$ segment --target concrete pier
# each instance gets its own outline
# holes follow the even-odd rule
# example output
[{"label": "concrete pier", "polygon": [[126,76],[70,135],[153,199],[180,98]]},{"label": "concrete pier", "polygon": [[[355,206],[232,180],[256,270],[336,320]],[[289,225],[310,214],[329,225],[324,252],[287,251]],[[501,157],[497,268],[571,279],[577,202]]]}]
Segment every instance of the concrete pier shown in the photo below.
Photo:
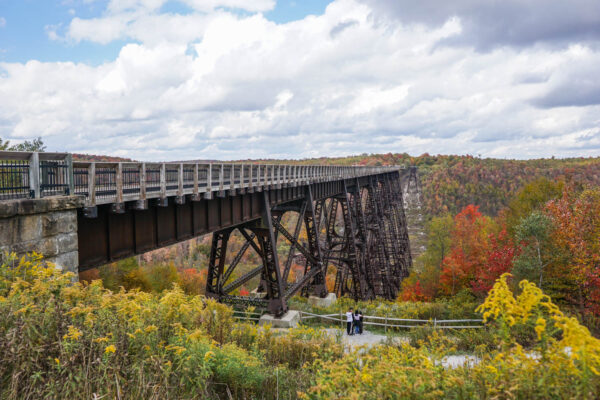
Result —
[{"label": "concrete pier", "polygon": [[44,255],[45,260],[54,263],[63,270],[78,274],[78,264],[77,208],[83,206],[83,199],[78,196],[61,196],[47,198],[0,201],[0,251],[3,257],[5,252],[14,252],[19,256],[35,251]]},{"label": "concrete pier", "polygon": [[259,320],[259,325],[265,325],[270,324],[274,328],[294,328],[298,326],[300,319],[300,313],[295,310],[290,310],[279,318],[278,318],[268,314],[263,315]]}]

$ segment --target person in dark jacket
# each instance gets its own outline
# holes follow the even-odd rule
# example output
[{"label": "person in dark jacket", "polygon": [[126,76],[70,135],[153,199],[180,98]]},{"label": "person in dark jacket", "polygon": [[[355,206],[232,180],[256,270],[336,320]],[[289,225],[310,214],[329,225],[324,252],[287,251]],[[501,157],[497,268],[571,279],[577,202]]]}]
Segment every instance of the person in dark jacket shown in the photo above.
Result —
[{"label": "person in dark jacket", "polygon": [[353,317],[354,327],[353,331],[355,334],[359,334],[360,330],[360,323],[359,316],[359,312],[358,310],[354,313]]},{"label": "person in dark jacket", "polygon": [[359,334],[362,334],[363,332],[363,316],[361,311],[359,309],[358,313],[359,317]]}]

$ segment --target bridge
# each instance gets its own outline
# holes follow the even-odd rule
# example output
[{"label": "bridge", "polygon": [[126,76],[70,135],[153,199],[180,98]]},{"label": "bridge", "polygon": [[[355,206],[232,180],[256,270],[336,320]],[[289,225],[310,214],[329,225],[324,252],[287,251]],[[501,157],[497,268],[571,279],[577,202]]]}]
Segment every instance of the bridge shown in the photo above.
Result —
[{"label": "bridge", "polygon": [[[0,152],[0,249],[20,253],[37,250],[75,273],[212,232],[206,291],[206,295],[228,303],[259,306],[278,316],[287,311],[287,301],[297,293],[326,297],[325,277],[330,266],[336,266],[335,292],[338,296],[347,295],[357,299],[396,298],[402,279],[407,276],[412,263],[403,204],[400,167],[325,166],[274,164],[193,162],[152,163],[136,162],[82,162],[65,153]],[[261,263],[233,280],[234,273],[246,251],[256,251]],[[235,230],[245,238],[243,246],[227,264],[228,242]],[[256,296],[240,296],[235,294],[240,287],[256,277],[260,277]],[[299,259],[303,262],[303,274],[290,280],[291,261]],[[289,242],[289,252],[281,261],[277,249],[278,239]],[[281,221],[286,212],[296,215],[294,229],[287,229]],[[298,238],[304,227],[306,241]]]}]

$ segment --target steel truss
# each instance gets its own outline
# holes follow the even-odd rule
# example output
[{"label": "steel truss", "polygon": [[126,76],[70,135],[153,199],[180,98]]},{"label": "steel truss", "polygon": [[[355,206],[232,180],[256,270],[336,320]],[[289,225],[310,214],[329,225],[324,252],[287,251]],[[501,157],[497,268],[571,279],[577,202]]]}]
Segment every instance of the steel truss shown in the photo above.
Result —
[{"label": "steel truss", "polygon": [[[325,297],[328,293],[326,279],[328,267],[333,266],[335,270],[334,292],[339,296],[350,296],[356,300],[364,300],[380,297],[392,300],[397,297],[402,280],[407,276],[412,263],[403,204],[402,189],[397,175],[384,175],[364,180],[355,179],[343,181],[343,192],[331,197],[314,199],[311,186],[307,184],[304,198],[273,206],[267,190],[262,192],[263,218],[221,230],[213,233],[206,289],[206,295],[229,303],[264,307],[275,316],[287,312],[287,301],[297,293]],[[262,264],[234,278],[234,272],[245,253],[251,249],[262,259]],[[226,267],[227,244],[235,229],[246,239],[243,245]],[[233,294],[243,285],[259,275],[261,280],[252,296],[240,296]],[[279,236],[290,245],[284,264],[280,265],[277,245]],[[290,232],[281,221],[285,213],[295,213],[296,219]],[[301,273],[290,274],[294,263],[303,266]]]}]

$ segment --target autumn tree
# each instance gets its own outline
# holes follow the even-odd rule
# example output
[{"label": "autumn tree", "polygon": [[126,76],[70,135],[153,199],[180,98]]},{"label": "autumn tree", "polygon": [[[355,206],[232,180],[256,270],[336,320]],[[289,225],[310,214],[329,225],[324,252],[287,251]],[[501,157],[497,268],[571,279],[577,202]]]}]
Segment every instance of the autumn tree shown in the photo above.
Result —
[{"label": "autumn tree", "polygon": [[555,225],[553,240],[554,245],[563,250],[567,257],[557,274],[560,274],[560,281],[573,282],[575,287],[574,293],[570,294],[571,301],[578,305],[583,314],[590,312],[600,316],[600,188],[586,189],[576,197],[566,190],[561,198],[548,203],[546,208]]},{"label": "autumn tree", "polygon": [[444,259],[440,279],[440,286],[443,293],[447,295],[453,295],[462,289],[471,287],[479,271],[486,267],[490,231],[492,227],[491,219],[482,215],[479,211],[477,206],[469,205],[454,217],[454,225],[451,232],[452,238],[452,245],[449,253]]},{"label": "autumn tree", "polygon": [[488,237],[489,241],[489,245],[486,256],[486,263],[484,267],[477,270],[475,279],[472,285],[473,292],[481,297],[485,297],[496,281],[503,273],[511,271],[513,267],[513,260],[515,255],[519,253],[519,248],[514,242],[507,231],[505,226],[497,233],[490,233]]}]

